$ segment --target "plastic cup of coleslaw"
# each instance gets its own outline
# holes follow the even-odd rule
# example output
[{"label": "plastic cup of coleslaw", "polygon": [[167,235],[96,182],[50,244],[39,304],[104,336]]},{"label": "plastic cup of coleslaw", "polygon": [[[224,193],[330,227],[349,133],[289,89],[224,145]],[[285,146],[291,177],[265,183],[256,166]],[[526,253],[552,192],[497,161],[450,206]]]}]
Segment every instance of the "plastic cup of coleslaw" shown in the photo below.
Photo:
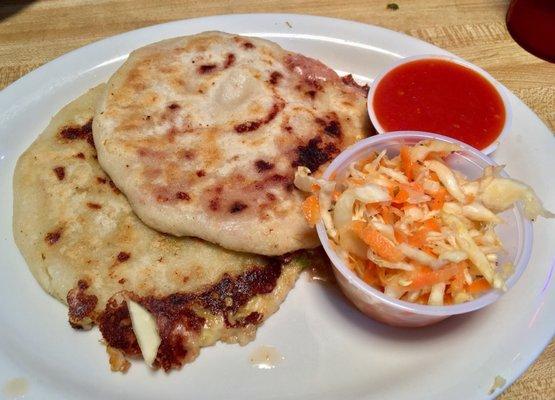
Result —
[{"label": "plastic cup of coleslaw", "polygon": [[[346,296],[358,309],[371,318],[393,326],[410,327],[420,327],[438,322],[450,316],[474,311],[485,307],[499,299],[504,292],[493,289],[471,301],[455,305],[437,306],[417,304],[389,297],[379,290],[367,284],[352,271],[344,260],[333,248],[322,221],[317,224],[317,233],[324,248],[333,265],[334,273],[341,289]],[[345,150],[330,164],[322,176],[327,179],[334,174],[339,180],[351,163],[367,157],[374,152],[380,152],[385,149],[390,157],[399,154],[401,145],[413,145],[422,140],[431,139],[458,144],[462,150],[451,155],[446,160],[448,165],[471,179],[480,178],[485,167],[497,165],[493,160],[478,150],[457,140],[444,136],[425,132],[409,131],[401,131],[371,137],[358,142]],[[504,222],[495,228],[506,252],[499,254],[499,263],[512,262],[514,266],[514,272],[506,281],[507,290],[511,288],[523,273],[529,261],[533,242],[532,223],[525,217],[522,208],[518,205],[500,214]],[[503,171],[500,176],[509,177]]]}]

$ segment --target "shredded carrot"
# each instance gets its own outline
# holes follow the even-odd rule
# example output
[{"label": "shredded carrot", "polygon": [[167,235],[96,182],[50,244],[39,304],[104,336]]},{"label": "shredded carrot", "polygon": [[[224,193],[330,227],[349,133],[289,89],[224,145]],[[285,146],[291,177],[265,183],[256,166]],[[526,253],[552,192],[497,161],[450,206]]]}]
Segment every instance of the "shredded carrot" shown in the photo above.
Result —
[{"label": "shredded carrot", "polygon": [[304,215],[305,219],[306,219],[310,226],[314,226],[320,218],[320,210],[318,198],[316,195],[311,195],[304,200],[302,204],[302,208]]},{"label": "shredded carrot", "polygon": [[339,190],[334,190],[332,193],[332,199],[334,202],[337,201],[337,200],[342,193],[343,192],[337,191]]},{"label": "shredded carrot", "polygon": [[400,152],[401,164],[401,168],[404,173],[409,180],[411,182],[414,178],[414,165],[411,159],[409,147],[405,145],[401,147]]},{"label": "shredded carrot", "polygon": [[400,204],[404,203],[408,200],[409,196],[409,195],[408,191],[401,187],[398,187],[398,190],[394,197],[392,201],[394,203]]},{"label": "shredded carrot", "polygon": [[395,222],[395,216],[388,206],[382,205],[381,208],[381,215],[383,220],[385,224],[393,225]]},{"label": "shredded carrot", "polygon": [[433,210],[440,210],[443,206],[447,193],[447,192],[445,188],[441,187],[436,194],[435,194],[430,202],[430,209]]},{"label": "shredded carrot", "polygon": [[421,295],[420,295],[418,299],[417,298],[416,303],[425,305],[426,304],[428,303],[430,293],[426,293]]},{"label": "shredded carrot", "polygon": [[413,282],[407,287],[411,290],[416,290],[431,286],[437,283],[444,282],[450,279],[461,271],[466,267],[466,261],[461,262],[448,264],[448,265],[437,270],[432,270],[423,272],[419,271],[415,271],[412,275],[410,279]]},{"label": "shredded carrot", "polygon": [[434,231],[438,232],[441,231],[441,225],[438,218],[431,218],[429,219],[424,221],[421,226],[421,229],[425,229],[428,231]]},{"label": "shredded carrot", "polygon": [[398,190],[398,186],[394,185],[388,185],[386,189],[388,190],[388,193],[391,198],[394,198],[396,193],[395,190]]},{"label": "shredded carrot", "polygon": [[436,183],[440,183],[440,182],[439,178],[435,172],[431,171],[429,173],[429,178],[433,181],[438,182]]},{"label": "shredded carrot", "polygon": [[407,242],[409,244],[414,247],[421,248],[426,242],[427,232],[424,232],[420,231],[410,236],[409,235]]},{"label": "shredded carrot", "polygon": [[428,153],[425,159],[426,160],[442,159],[448,155],[448,153],[444,152],[437,151],[433,151]]},{"label": "shredded carrot", "polygon": [[331,181],[334,181],[336,178],[337,173],[335,170],[334,173],[333,171],[328,179]]},{"label": "shredded carrot", "polygon": [[424,194],[424,190],[422,184],[418,182],[413,182],[409,185],[411,189],[420,193],[420,194]]},{"label": "shredded carrot", "polygon": [[429,231],[430,230],[424,229],[420,229],[413,234],[408,238],[408,242],[411,246],[419,248],[421,248],[427,244],[427,239],[426,241]]},{"label": "shredded carrot", "polygon": [[408,236],[403,232],[397,229],[395,229],[394,232],[395,239],[400,243],[408,243]]},{"label": "shredded carrot", "polygon": [[317,184],[312,184],[311,186],[311,190],[312,192],[316,192],[320,190],[320,186]]},{"label": "shredded carrot", "polygon": [[377,205],[373,204],[366,204],[366,206],[365,207],[368,212],[374,214],[379,212],[379,209]]},{"label": "shredded carrot", "polygon": [[459,292],[464,289],[465,283],[464,273],[462,269],[461,271],[460,271],[456,274],[451,282],[450,287],[450,293],[455,293]]},{"label": "shredded carrot", "polygon": [[434,257],[438,257],[437,256],[429,246],[423,246],[421,249],[421,250],[430,255]]},{"label": "shredded carrot", "polygon": [[474,294],[482,292],[490,289],[492,287],[491,286],[488,281],[484,278],[480,278],[475,280],[468,286],[468,292],[472,294]]},{"label": "shredded carrot", "polygon": [[365,282],[373,286],[378,286],[382,283],[378,275],[378,270],[382,269],[380,268],[376,265],[376,264],[369,260],[368,259],[367,264],[362,277]]},{"label": "shredded carrot", "polygon": [[351,229],[356,233],[362,232],[362,230],[366,227],[366,223],[363,221],[357,220],[355,220],[351,222]]},{"label": "shredded carrot", "polygon": [[361,221],[353,221],[352,228],[357,234],[370,248],[375,254],[384,259],[393,262],[398,262],[404,259],[403,253],[398,249],[395,246],[391,241],[377,230]]},{"label": "shredded carrot", "polygon": [[420,274],[425,273],[430,273],[434,271],[429,267],[425,265],[419,263],[415,261],[412,263],[415,268],[416,273]]},{"label": "shredded carrot", "polygon": [[348,182],[357,186],[363,185],[366,182],[363,180],[358,178],[354,178],[350,177],[352,178],[348,178]]}]

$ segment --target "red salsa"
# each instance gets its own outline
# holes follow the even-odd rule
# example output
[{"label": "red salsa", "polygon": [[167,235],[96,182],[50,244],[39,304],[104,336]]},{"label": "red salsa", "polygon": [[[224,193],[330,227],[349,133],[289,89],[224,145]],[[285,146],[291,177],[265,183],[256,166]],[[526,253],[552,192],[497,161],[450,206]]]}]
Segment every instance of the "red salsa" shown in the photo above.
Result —
[{"label": "red salsa", "polygon": [[505,110],[501,97],[492,84],[475,71],[453,62],[435,59],[423,59],[403,64],[386,74],[379,83],[373,96],[373,108],[378,121],[385,131],[416,130],[442,134],[462,141],[482,150],[495,141],[503,129],[506,117]]}]

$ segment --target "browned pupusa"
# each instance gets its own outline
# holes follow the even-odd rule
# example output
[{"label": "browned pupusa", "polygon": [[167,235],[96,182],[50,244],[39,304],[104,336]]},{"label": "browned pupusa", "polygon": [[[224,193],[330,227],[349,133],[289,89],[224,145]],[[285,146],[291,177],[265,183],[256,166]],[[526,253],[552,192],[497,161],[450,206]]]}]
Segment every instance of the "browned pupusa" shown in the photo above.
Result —
[{"label": "browned pupusa", "polygon": [[[127,300],[131,299],[141,304],[154,315],[162,340],[154,365],[168,370],[194,360],[202,347],[221,341],[244,344],[253,339],[259,325],[277,310],[298,277],[303,256],[305,263],[321,262],[321,254],[313,252],[276,258],[230,251],[196,238],[180,238],[160,233],[145,226],[133,213],[125,196],[113,185],[96,160],[96,150],[91,139],[91,119],[96,101],[104,88],[100,87],[90,91],[64,108],[18,161],[14,175],[14,238],[35,278],[47,292],[69,306],[69,322],[75,328],[87,328],[98,323],[108,347],[112,368],[123,371],[129,366],[123,356],[140,356],[127,307]],[[64,167],[63,179],[53,170]]]},{"label": "browned pupusa", "polygon": [[350,79],[342,79],[333,71],[318,61],[287,51],[269,41],[216,32],[208,32],[197,35],[167,40],[136,50],[110,80],[94,119],[93,132],[100,163],[129,200],[133,209],[146,224],[158,230],[180,236],[196,236],[230,249],[268,255],[277,255],[304,248],[311,248],[318,244],[314,230],[307,225],[301,213],[302,194],[293,186],[294,173],[298,166],[306,166],[316,172],[346,147],[369,133],[369,122],[366,114],[365,91]]}]

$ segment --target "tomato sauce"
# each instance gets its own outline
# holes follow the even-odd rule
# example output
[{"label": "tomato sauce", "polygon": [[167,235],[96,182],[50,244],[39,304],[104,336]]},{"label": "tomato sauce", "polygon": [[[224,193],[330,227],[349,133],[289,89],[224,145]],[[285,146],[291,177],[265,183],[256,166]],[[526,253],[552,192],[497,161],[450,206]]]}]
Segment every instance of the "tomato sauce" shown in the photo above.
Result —
[{"label": "tomato sauce", "polygon": [[378,121],[385,131],[416,130],[442,134],[463,141],[480,150],[493,143],[502,131],[506,116],[504,105],[501,97],[493,85],[478,73],[461,65],[444,60],[432,59],[423,59],[403,64],[386,74],[378,84],[373,97],[373,108]]}]

